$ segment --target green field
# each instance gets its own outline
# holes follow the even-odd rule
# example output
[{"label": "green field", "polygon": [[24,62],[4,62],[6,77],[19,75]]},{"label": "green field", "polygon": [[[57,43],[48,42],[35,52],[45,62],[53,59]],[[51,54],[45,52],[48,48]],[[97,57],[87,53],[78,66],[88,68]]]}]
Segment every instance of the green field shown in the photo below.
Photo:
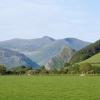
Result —
[{"label": "green field", "polygon": [[100,100],[100,76],[87,76],[83,77],[79,76],[29,76],[0,76],[0,100]]}]

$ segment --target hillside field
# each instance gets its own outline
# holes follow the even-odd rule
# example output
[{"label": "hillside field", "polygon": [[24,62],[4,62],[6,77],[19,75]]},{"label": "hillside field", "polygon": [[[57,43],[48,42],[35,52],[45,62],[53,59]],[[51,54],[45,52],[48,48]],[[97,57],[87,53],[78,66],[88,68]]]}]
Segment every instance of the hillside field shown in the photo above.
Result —
[{"label": "hillside field", "polygon": [[97,54],[84,61],[81,63],[85,62],[94,63],[100,63],[100,53]]},{"label": "hillside field", "polygon": [[86,63],[86,62],[90,63],[94,66],[96,66],[100,67],[100,53],[97,54],[93,56],[88,59],[85,59],[87,60],[80,62],[82,63]]},{"label": "hillside field", "polygon": [[68,75],[62,76],[58,76],[59,75],[55,76],[0,76],[0,100],[100,100],[100,76],[83,76],[85,77],[77,76],[66,76]]}]

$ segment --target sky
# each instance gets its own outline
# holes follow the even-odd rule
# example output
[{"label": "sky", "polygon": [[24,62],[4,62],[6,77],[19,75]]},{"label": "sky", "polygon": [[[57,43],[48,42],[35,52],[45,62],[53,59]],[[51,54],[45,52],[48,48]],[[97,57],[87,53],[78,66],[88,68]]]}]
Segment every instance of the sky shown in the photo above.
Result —
[{"label": "sky", "polygon": [[57,39],[62,38],[72,37],[87,41],[93,42],[99,39],[100,39],[100,0],[0,0],[0,41],[6,40],[14,38],[19,38],[32,39],[41,37],[46,36],[50,36]]}]

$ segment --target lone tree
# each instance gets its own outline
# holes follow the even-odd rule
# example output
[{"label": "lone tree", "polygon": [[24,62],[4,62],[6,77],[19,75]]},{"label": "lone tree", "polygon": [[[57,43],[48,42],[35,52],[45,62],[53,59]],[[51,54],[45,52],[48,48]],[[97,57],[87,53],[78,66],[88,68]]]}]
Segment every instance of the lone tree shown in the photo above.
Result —
[{"label": "lone tree", "polygon": [[6,67],[4,65],[0,65],[0,75],[2,75],[6,73]]}]

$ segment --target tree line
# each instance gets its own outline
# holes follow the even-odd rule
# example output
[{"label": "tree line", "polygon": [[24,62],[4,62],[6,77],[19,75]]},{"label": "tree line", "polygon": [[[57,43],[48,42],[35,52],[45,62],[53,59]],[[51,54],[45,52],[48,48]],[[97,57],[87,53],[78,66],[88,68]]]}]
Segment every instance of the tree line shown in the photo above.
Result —
[{"label": "tree line", "polygon": [[59,68],[61,69],[46,70],[45,66],[42,66],[36,69],[32,69],[32,67],[22,66],[15,67],[10,69],[7,69],[4,65],[0,65],[0,75],[40,75],[44,74],[42,75],[57,74],[100,74],[100,66],[96,66],[94,63],[94,65],[89,63],[83,63],[77,64],[65,63],[64,67]]}]

